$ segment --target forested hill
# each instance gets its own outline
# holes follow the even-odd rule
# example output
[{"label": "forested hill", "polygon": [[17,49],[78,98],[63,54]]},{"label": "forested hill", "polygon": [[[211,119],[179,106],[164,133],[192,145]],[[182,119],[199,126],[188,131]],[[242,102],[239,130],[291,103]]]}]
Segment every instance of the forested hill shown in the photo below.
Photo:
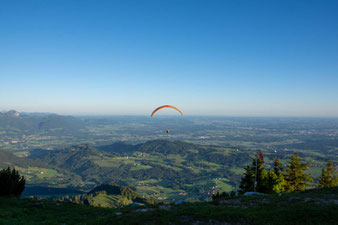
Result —
[{"label": "forested hill", "polygon": [[[146,142],[141,144],[135,145],[129,145],[125,143],[121,142],[115,143],[111,145],[101,146],[97,148],[101,150],[110,153],[116,153],[125,155],[132,154],[137,152],[141,153],[150,154],[163,155],[165,158],[169,155],[178,155],[187,159],[192,163],[204,162],[218,163],[227,166],[232,167],[230,166],[236,167],[239,165],[243,165],[249,162],[252,158],[249,151],[241,150],[240,152],[235,148],[228,148],[218,147],[206,145],[202,145],[194,144],[182,141],[173,141],[163,140],[159,139]],[[186,163],[189,164],[188,160]]]},{"label": "forested hill", "polygon": [[7,151],[0,150],[0,169],[6,168],[8,167],[15,168],[21,172],[27,179],[29,184],[33,184],[38,185],[39,184],[47,185],[45,184],[51,185],[55,185],[78,186],[81,182],[81,178],[76,174],[58,167],[52,165],[47,162],[39,160],[32,159],[19,157],[10,152],[5,152]]},{"label": "forested hill", "polygon": [[4,151],[0,149],[0,168],[11,167],[20,167],[24,168],[33,167],[51,167],[39,160],[36,160],[19,157],[10,152]]},{"label": "forested hill", "polygon": [[[152,205],[157,203],[157,200],[147,197],[145,197],[136,192],[129,187],[125,186],[121,186],[113,184],[104,184],[98,186],[94,188],[88,192],[77,194],[73,191],[69,190],[70,195],[66,195],[62,197],[56,197],[50,194],[49,200],[56,200],[60,201],[71,202],[81,204],[87,204],[92,206],[96,206],[108,208],[115,208],[129,205],[150,204]],[[64,191],[61,189],[55,189],[54,192],[59,191]]]},{"label": "forested hill", "polygon": [[99,186],[98,186],[91,190],[88,194],[95,194],[95,193],[104,191],[107,195],[121,195],[123,194],[127,196],[128,195],[130,195],[132,198],[141,197],[141,196],[127,186],[120,186],[112,184],[104,184]]},{"label": "forested hill", "polygon": [[134,188],[139,192],[145,195],[156,195],[159,199],[168,198],[193,198],[197,197],[202,199],[210,197],[212,191],[218,188],[223,191],[229,191],[233,189],[239,181],[241,176],[241,170],[247,163],[251,161],[251,156],[248,151],[239,151],[229,148],[198,145],[180,141],[155,140],[136,145],[131,145],[124,143],[117,143],[107,146],[96,147],[86,144],[72,146],[58,150],[48,151],[32,151],[29,158],[39,160],[56,167],[69,171],[78,175],[82,178],[85,186],[92,187],[105,183],[114,183],[120,185],[126,185]]},{"label": "forested hill", "polygon": [[98,147],[100,149],[107,152],[112,153],[132,153],[137,151],[140,152],[150,153],[171,154],[181,154],[185,155],[185,154],[189,153],[189,150],[202,148],[200,147],[202,146],[198,145],[189,143],[181,141],[156,140],[155,140],[153,140],[141,144],[135,145],[125,144],[127,143],[122,142],[118,142],[111,145],[102,146]]},{"label": "forested hill", "polygon": [[106,177],[119,177],[121,174],[118,168],[115,172],[113,168],[107,167],[103,167],[96,163],[100,159],[109,158],[113,157],[110,154],[99,150],[87,144],[83,144],[60,149],[62,150],[47,151],[43,151],[39,150],[35,151],[32,151],[30,158],[42,161],[54,166],[73,172],[79,175],[84,179],[88,181],[94,181],[96,185],[108,182],[112,182],[116,181],[115,179],[111,180],[107,180]]}]

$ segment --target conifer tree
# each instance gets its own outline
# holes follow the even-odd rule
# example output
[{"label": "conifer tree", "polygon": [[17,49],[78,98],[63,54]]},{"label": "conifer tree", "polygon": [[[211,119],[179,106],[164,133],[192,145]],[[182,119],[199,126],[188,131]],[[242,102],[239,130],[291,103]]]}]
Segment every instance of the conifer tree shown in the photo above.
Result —
[{"label": "conifer tree", "polygon": [[244,168],[245,172],[241,180],[239,187],[240,188],[239,193],[243,194],[244,193],[249,191],[253,191],[254,189],[254,172],[250,166],[247,166]]},{"label": "conifer tree", "polygon": [[[242,178],[239,188],[240,188],[239,193],[251,192],[254,191],[255,174],[256,166],[256,159],[254,159],[251,166],[252,167],[248,166],[244,168],[245,170],[244,176]],[[256,191],[263,193],[267,192],[266,180],[267,176],[267,172],[264,168],[262,163],[258,158],[257,165],[257,180],[256,178],[257,184]]]},{"label": "conifer tree", "polygon": [[283,171],[281,163],[279,159],[277,158],[275,158],[274,161],[274,171],[277,176],[281,175],[282,173],[283,175]]},{"label": "conifer tree", "polygon": [[0,173],[0,196],[3,196],[12,195],[16,197],[20,197],[25,187],[25,178],[18,173],[18,171],[14,168],[11,170],[9,166],[7,169],[3,169]]},{"label": "conifer tree", "polygon": [[322,188],[325,187],[334,187],[338,185],[338,177],[333,176],[337,173],[337,172],[335,168],[334,169],[333,161],[331,160],[329,160],[326,169],[323,168],[322,170],[322,174],[318,177],[318,182],[317,186]]},{"label": "conifer tree", "polygon": [[306,189],[305,188],[309,186],[309,182],[311,182],[314,180],[309,176],[311,175],[304,172],[309,169],[309,164],[307,163],[302,163],[301,161],[301,157],[299,157],[297,151],[295,154],[291,156],[291,161],[285,170],[285,178],[286,182],[285,189],[288,192],[300,191],[304,191]]},{"label": "conifer tree", "polygon": [[267,193],[280,193],[285,191],[285,183],[286,183],[282,169],[282,167],[279,159],[275,157],[274,162],[274,168],[269,171],[268,170],[267,180],[266,178]]}]

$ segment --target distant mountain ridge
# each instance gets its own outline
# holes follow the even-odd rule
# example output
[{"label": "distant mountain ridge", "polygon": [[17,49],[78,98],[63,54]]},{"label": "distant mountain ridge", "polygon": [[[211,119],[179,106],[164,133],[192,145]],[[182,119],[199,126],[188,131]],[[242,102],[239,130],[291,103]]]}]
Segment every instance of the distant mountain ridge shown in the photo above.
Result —
[{"label": "distant mountain ridge", "polygon": [[7,112],[6,112],[1,113],[0,111],[0,117],[19,117],[20,113],[14,110],[10,110]]},{"label": "distant mountain ridge", "polygon": [[13,132],[24,134],[37,134],[42,132],[45,134],[55,135],[64,134],[71,134],[79,130],[84,127],[84,123],[81,120],[71,116],[62,116],[55,114],[44,114],[24,113],[20,113],[14,110],[7,111],[9,112],[0,113],[0,131]]},{"label": "distant mountain ridge", "polygon": [[154,140],[148,141],[144,143],[133,145],[122,142],[113,143],[112,145],[99,146],[98,149],[110,153],[129,153],[137,151],[142,152],[151,153],[172,154],[185,154],[187,150],[200,147],[199,146],[199,145],[189,143],[181,141],[171,141],[159,139],[158,140]]}]

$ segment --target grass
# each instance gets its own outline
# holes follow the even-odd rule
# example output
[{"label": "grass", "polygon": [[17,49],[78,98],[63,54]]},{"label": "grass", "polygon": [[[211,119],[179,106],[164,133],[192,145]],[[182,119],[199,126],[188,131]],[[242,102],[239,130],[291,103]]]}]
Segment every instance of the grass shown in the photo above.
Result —
[{"label": "grass", "polygon": [[[336,188],[313,190],[297,193],[284,194],[281,196],[258,196],[236,197],[227,201],[232,201],[231,205],[220,202],[211,202],[191,203],[179,205],[170,204],[168,205],[146,206],[131,206],[115,209],[111,209],[81,205],[71,203],[26,199],[19,199],[4,197],[0,197],[0,224],[12,225],[21,224],[52,224],[65,224],[69,225],[76,224],[136,224],[227,224],[269,224],[273,225],[296,224],[307,224],[311,225],[324,224],[335,224],[338,219],[338,205],[333,203],[323,203],[319,204],[315,201],[304,201],[306,198],[331,200],[338,198],[338,186]],[[234,206],[235,201],[239,204]],[[122,213],[118,216],[116,212]],[[139,212],[143,209],[146,212]]]},{"label": "grass", "polygon": [[99,224],[100,219],[99,216],[111,214],[115,211],[112,209],[107,209],[81,205],[70,203],[57,202],[47,201],[36,201],[28,199],[24,199],[18,200],[14,198],[0,198],[0,224],[12,225],[19,224],[35,225],[44,224],[56,225],[57,224]]},{"label": "grass", "polygon": [[[35,176],[40,179],[47,179],[54,178],[59,176],[59,174],[56,170],[52,169],[42,168],[34,167],[30,167],[26,168],[16,167],[17,170],[24,175],[27,179],[28,180],[32,179]],[[42,174],[40,173],[43,172]]]},{"label": "grass", "polygon": [[229,170],[234,173],[240,175],[241,175],[246,171],[242,168],[238,168],[234,167],[232,168],[229,169]]},{"label": "grass", "polygon": [[127,205],[132,203],[133,201],[119,196],[107,195],[103,194],[99,194],[94,197],[90,199],[89,200],[91,205],[96,206],[103,207],[107,208],[112,206],[113,205],[117,206],[120,203],[124,205]]},{"label": "grass", "polygon": [[145,194],[151,196],[152,196],[153,193],[159,193],[161,197],[168,196],[174,196],[178,194],[180,192],[185,192],[182,190],[175,190],[170,188],[166,188],[162,186],[156,185],[155,184],[151,186],[139,186],[136,188],[137,192],[141,194]]},{"label": "grass", "polygon": [[224,192],[222,191],[228,192],[233,190],[233,186],[228,184],[222,180],[220,180],[214,179],[215,182],[218,187],[220,192]]}]

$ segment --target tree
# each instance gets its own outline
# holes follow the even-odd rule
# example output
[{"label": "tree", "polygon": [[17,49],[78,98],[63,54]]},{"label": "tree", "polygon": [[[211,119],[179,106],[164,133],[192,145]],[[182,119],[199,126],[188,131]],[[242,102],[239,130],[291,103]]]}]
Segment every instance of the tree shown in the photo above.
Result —
[{"label": "tree", "polygon": [[304,191],[306,187],[310,186],[309,185],[309,182],[311,182],[314,180],[309,176],[311,175],[304,172],[309,169],[309,164],[307,163],[302,163],[301,161],[301,157],[299,157],[297,151],[295,154],[291,156],[291,161],[285,170],[285,178],[286,182],[285,189],[288,192],[300,191]]},{"label": "tree", "polygon": [[335,177],[334,174],[338,173],[334,167],[333,162],[334,161],[330,160],[329,159],[326,170],[325,168],[322,169],[322,173],[318,178],[318,182],[317,186],[322,188],[325,187],[334,187],[338,185],[338,177]]},{"label": "tree", "polygon": [[9,166],[7,169],[3,169],[0,173],[0,196],[8,196],[12,195],[16,197],[20,197],[25,187],[25,180],[24,176],[19,175],[18,171],[14,168],[11,170]]},{"label": "tree", "polygon": [[235,191],[227,192],[229,193],[225,192],[219,193],[217,190],[217,193],[212,195],[212,200],[228,199],[234,198],[236,196],[236,192]]},{"label": "tree", "polygon": [[275,158],[274,161],[274,172],[277,176],[281,176],[279,175],[283,174],[283,171],[281,163],[279,159],[277,158]]},{"label": "tree", "polygon": [[[244,168],[245,170],[244,176],[242,178],[239,188],[240,188],[239,193],[243,194],[243,193],[251,191],[254,191],[255,174],[256,166],[256,159],[254,159],[252,163],[252,167],[248,166]],[[256,178],[257,184],[256,191],[263,193],[267,192],[266,180],[267,176],[267,171],[263,168],[263,164],[262,161],[258,159],[257,164],[257,180]]]},{"label": "tree", "polygon": [[250,166],[246,166],[244,169],[245,171],[244,175],[241,180],[239,187],[240,188],[239,193],[242,194],[249,191],[253,191],[254,189],[254,172]]},{"label": "tree", "polygon": [[275,157],[274,162],[274,168],[272,169],[268,172],[266,184],[267,188],[267,193],[280,193],[285,191],[285,186],[286,182],[284,176],[282,168],[282,166],[279,159]]}]

